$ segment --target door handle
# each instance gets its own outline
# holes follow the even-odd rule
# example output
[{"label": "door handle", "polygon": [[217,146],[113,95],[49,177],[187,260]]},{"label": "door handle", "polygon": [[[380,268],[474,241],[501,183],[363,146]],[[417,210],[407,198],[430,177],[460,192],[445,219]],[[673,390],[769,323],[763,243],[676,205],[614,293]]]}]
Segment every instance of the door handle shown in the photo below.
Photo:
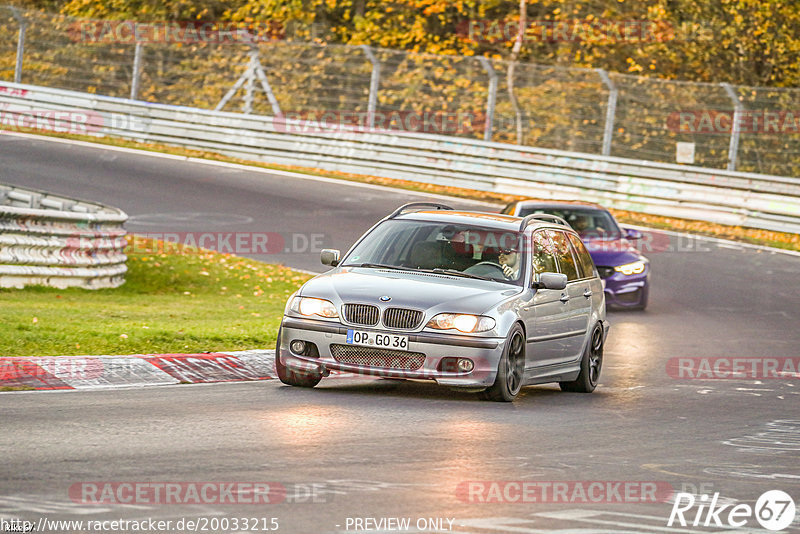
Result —
[{"label": "door handle", "polygon": [[583,294],[584,297],[589,298],[591,297],[593,293],[592,292],[590,289],[587,289]]},{"label": "door handle", "polygon": [[569,301],[570,299],[569,295],[563,293],[559,300],[565,303]]}]

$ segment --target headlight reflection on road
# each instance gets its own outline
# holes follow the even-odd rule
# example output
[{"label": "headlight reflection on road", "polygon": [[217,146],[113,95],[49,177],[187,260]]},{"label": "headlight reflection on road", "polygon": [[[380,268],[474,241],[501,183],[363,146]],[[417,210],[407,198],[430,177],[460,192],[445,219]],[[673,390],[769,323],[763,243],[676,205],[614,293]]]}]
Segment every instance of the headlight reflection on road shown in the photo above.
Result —
[{"label": "headlight reflection on road", "polygon": [[604,351],[604,370],[600,382],[622,391],[614,395],[615,401],[628,405],[635,403],[643,393],[643,385],[653,383],[652,377],[653,373],[660,373],[665,376],[664,367],[665,358],[662,362],[658,354],[657,337],[652,335],[652,327],[636,318],[623,321],[624,315],[615,315],[609,319],[612,325]]},{"label": "headlight reflection on road", "polygon": [[263,420],[268,423],[267,428],[270,436],[280,440],[285,443],[296,446],[318,446],[333,443],[339,441],[346,435],[358,432],[359,422],[350,411],[341,409],[334,406],[314,405],[300,405],[272,411],[264,416]]},{"label": "headlight reflection on road", "polygon": [[421,477],[420,482],[430,483],[448,491],[448,495],[451,499],[453,490],[460,482],[494,475],[494,471],[497,467],[496,462],[497,450],[491,440],[475,439],[476,436],[488,436],[501,435],[509,429],[504,425],[488,422],[475,418],[474,414],[466,413],[453,413],[451,419],[435,423],[432,429],[436,431],[436,435],[441,436],[444,442],[436,448],[438,457],[431,456],[433,468],[418,471]]}]

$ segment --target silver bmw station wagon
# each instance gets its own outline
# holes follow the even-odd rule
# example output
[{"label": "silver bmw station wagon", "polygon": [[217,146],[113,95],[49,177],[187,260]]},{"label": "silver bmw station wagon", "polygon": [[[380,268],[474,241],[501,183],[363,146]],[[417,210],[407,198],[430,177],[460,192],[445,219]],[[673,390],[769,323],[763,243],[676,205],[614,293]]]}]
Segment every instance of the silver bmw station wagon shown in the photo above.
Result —
[{"label": "silver bmw station wagon", "polygon": [[275,364],[280,381],[294,386],[313,387],[334,370],[388,378],[433,380],[440,385],[482,392],[487,400],[514,401],[522,386],[558,382],[564,391],[591,392],[597,385],[603,361],[603,346],[608,331],[603,287],[594,264],[577,233],[563,219],[550,215],[532,215],[524,218],[488,213],[464,212],[436,203],[412,203],[401,207],[371,228],[342,258],[337,250],[324,249],[321,260],[333,269],[308,281],[289,299],[278,335]]}]

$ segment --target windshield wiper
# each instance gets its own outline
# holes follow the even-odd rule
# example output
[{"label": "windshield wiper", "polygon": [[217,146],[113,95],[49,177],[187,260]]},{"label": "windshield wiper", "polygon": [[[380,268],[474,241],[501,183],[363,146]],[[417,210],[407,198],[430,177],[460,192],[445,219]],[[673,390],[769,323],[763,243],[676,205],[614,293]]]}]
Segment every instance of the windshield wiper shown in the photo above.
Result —
[{"label": "windshield wiper", "polygon": [[453,269],[433,268],[435,269],[425,270],[425,272],[431,272],[437,274],[443,274],[468,278],[477,279],[488,281],[498,281],[498,280],[491,278],[464,272]]},{"label": "windshield wiper", "polygon": [[437,268],[431,269],[422,269],[375,263],[368,263],[370,262],[353,265],[346,265],[346,267],[355,267],[370,268],[383,269],[400,270],[418,272],[424,272],[438,274],[442,274],[474,279],[478,279],[488,281],[498,281],[497,279],[481,276],[452,269]]},{"label": "windshield wiper", "polygon": [[372,268],[380,269],[403,270],[413,270],[406,267],[374,263],[361,263],[363,264],[349,265],[345,265],[351,267],[355,267]]}]

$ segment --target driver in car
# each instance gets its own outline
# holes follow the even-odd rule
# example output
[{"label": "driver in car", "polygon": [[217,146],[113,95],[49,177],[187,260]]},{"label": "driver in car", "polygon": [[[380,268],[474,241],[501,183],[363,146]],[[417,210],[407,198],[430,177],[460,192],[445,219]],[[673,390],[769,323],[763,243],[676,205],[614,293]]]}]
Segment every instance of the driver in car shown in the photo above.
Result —
[{"label": "driver in car", "polygon": [[505,250],[500,253],[498,262],[502,267],[504,275],[509,279],[515,279],[518,277],[520,264],[519,259],[519,253],[512,250]]},{"label": "driver in car", "polygon": [[579,214],[573,217],[569,224],[577,231],[582,238],[600,236],[606,233],[602,227],[592,227],[592,222],[590,216]]},{"label": "driver in car", "polygon": [[576,215],[570,223],[571,226],[580,234],[587,232],[590,228],[590,222],[588,218],[584,215]]}]

